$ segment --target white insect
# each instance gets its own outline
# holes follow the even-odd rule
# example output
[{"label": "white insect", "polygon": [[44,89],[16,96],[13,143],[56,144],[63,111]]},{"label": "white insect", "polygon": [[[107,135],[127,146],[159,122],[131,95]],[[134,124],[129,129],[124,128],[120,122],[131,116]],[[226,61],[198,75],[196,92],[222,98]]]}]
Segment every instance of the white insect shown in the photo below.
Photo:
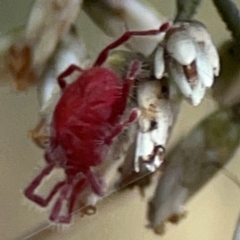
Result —
[{"label": "white insect", "polygon": [[146,166],[149,171],[153,172],[160,166],[164,159],[165,151],[165,147],[169,134],[170,129],[173,123],[173,113],[171,103],[170,101],[162,96],[162,85],[160,81],[149,81],[142,84],[138,87],[138,105],[141,111],[141,114],[139,118],[139,130],[137,134],[137,142],[135,156],[135,162],[134,166],[136,172],[140,172],[140,165],[142,161]]}]

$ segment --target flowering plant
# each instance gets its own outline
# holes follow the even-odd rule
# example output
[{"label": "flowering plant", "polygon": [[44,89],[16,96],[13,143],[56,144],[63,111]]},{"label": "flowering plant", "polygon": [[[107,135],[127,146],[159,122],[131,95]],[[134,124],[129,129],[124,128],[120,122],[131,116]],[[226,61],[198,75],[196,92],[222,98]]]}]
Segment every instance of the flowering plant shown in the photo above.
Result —
[{"label": "flowering plant", "polygon": [[[166,221],[177,222],[185,213],[183,206],[187,200],[221,168],[230,160],[239,145],[240,135],[238,90],[233,99],[232,90],[236,85],[231,79],[227,81],[220,72],[220,62],[217,50],[205,25],[192,19],[195,12],[201,1],[177,0],[177,14],[174,20],[165,19],[145,3],[135,0],[118,1],[114,0],[85,1],[77,0],[35,0],[25,28],[2,37],[1,59],[3,67],[0,71],[11,79],[17,90],[24,91],[34,85],[38,86],[41,105],[39,124],[29,132],[30,138],[40,147],[44,149],[47,167],[43,169],[24,191],[25,197],[45,208],[59,190],[54,206],[50,211],[50,220],[57,223],[69,223],[74,210],[83,206],[82,214],[91,214],[97,202],[110,193],[131,183],[143,189],[147,186],[153,175],[159,175],[158,185],[148,206],[148,216],[149,226],[158,234],[164,234]],[[81,164],[71,158],[74,154],[68,152],[76,150],[67,146],[74,145],[73,137],[62,140],[60,132],[66,129],[73,132],[74,137],[84,136],[73,130],[66,123],[63,128],[58,127],[61,118],[77,116],[76,121],[82,122],[81,118],[89,109],[98,107],[89,103],[82,114],[70,113],[62,107],[69,100],[72,110],[77,103],[73,95],[65,92],[78,81],[82,80],[85,70],[91,71],[100,66],[116,74],[120,82],[113,86],[126,90],[119,93],[122,99],[117,102],[122,107],[120,112],[111,106],[112,118],[96,124],[94,120],[88,120],[89,128],[97,127],[95,132],[85,132],[93,135],[97,143],[93,151],[106,140],[109,147],[100,154],[98,150],[95,156],[102,156],[96,165],[92,159],[86,162],[91,171],[86,171],[85,166],[76,171],[76,165]],[[168,150],[167,144],[178,115],[181,101],[185,99],[192,107],[201,104],[207,90],[212,87],[212,94],[219,106],[218,110],[204,120],[173,148]],[[100,53],[95,63],[91,65],[84,42],[78,35],[76,18],[83,10],[105,33],[117,39]],[[235,52],[239,47],[239,23],[237,6],[230,0],[213,1],[233,35]],[[53,167],[63,169],[63,180],[56,179],[56,184],[50,191],[49,196],[45,199],[36,190],[41,184],[42,179],[51,173]],[[106,128],[107,135],[104,139],[94,135],[100,127],[111,125],[115,130]],[[98,113],[106,116],[112,97],[106,97],[106,102]],[[98,104],[102,99],[97,88],[91,90],[94,96],[100,96],[97,100]],[[81,181],[74,176],[84,175],[90,183]],[[123,43],[128,50],[115,50],[113,49]],[[79,89],[85,94],[88,88],[84,85]],[[71,65],[80,71],[67,71]],[[86,136],[84,143],[92,144]],[[234,239],[238,239],[238,226]],[[60,217],[62,210],[67,218]],[[73,125],[83,128],[85,124]],[[234,12],[235,20],[230,16]],[[55,113],[63,111],[63,115]]]}]

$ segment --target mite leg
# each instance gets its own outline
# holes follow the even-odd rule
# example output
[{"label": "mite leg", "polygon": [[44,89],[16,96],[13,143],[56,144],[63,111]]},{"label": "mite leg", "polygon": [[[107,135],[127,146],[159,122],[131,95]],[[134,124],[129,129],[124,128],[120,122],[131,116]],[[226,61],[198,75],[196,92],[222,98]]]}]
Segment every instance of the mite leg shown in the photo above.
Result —
[{"label": "mite leg", "polygon": [[66,182],[62,181],[57,183],[53,188],[49,194],[46,198],[44,198],[34,193],[34,191],[38,188],[42,181],[45,176],[49,175],[52,170],[53,170],[54,166],[53,164],[50,164],[46,166],[41,172],[30,184],[24,191],[24,195],[30,200],[42,207],[46,207],[53,197],[57,192],[64,184]]},{"label": "mite leg", "polygon": [[[124,83],[122,91],[122,95],[121,99],[120,99],[122,103],[120,103],[120,105],[122,104],[123,110],[127,104],[127,100],[131,90],[131,88],[134,83],[134,81],[137,75],[141,69],[142,64],[141,63],[140,61],[136,60],[132,62],[129,70],[125,79],[124,78]],[[125,100],[122,100],[123,99]]]},{"label": "mite leg", "polygon": [[156,35],[160,33],[165,32],[169,29],[170,25],[167,21],[166,23],[163,24],[159,29],[142,31],[129,31],[125,32],[122,36],[117,39],[117,40],[110,44],[105,48],[101,51],[93,66],[100,66],[104,63],[107,58],[110,51],[110,50],[114,49],[123,44],[131,38],[131,37],[136,36],[147,36]]},{"label": "mite leg", "polygon": [[80,181],[79,179],[75,185],[73,182],[67,183],[64,184],[61,189],[60,194],[53,207],[49,219],[51,221],[57,223],[67,224],[71,222],[72,214],[79,194],[86,186],[86,179],[81,178]]},{"label": "mite leg", "polygon": [[[116,104],[117,108],[113,109],[113,114],[111,114],[115,116],[121,114],[122,109],[125,109],[127,104],[128,97],[130,93],[131,87],[133,85],[135,77],[141,68],[141,63],[137,60],[132,62],[130,69],[124,81],[123,89],[122,90],[122,94],[121,98],[119,98]],[[110,136],[106,139],[106,143],[109,144],[113,141],[111,140],[120,133],[121,133],[123,129],[133,122],[138,118],[140,114],[140,110],[136,108],[134,108],[130,113],[128,119],[124,122],[117,125]]]},{"label": "mite leg", "polygon": [[112,132],[110,136],[108,136],[105,140],[105,144],[111,145],[112,141],[114,138],[115,137],[123,131],[123,129],[132,123],[136,120],[137,120],[140,115],[140,110],[136,108],[132,109],[127,120],[122,123],[119,123]]},{"label": "mite leg", "polygon": [[69,76],[70,75],[75,71],[76,71],[82,72],[84,70],[82,69],[78,66],[73,64],[69,66],[64,72],[60,74],[57,80],[59,85],[62,90],[64,90],[66,86],[67,85],[65,80],[64,78]]},{"label": "mite leg", "polygon": [[87,173],[87,177],[89,181],[93,191],[98,195],[100,196],[104,196],[105,192],[105,188],[106,188],[105,184],[102,179],[93,172],[92,173],[91,168]]},{"label": "mite leg", "polygon": [[127,104],[128,99],[131,89],[132,85],[133,87],[135,77],[136,77],[140,70],[142,65],[140,61],[136,60],[132,62],[129,70],[127,74],[126,79],[124,79],[124,82],[122,90],[121,97],[119,97],[116,103],[116,106],[118,106],[111,111],[113,111],[112,115],[114,116],[121,115],[122,111],[122,109],[125,109]]}]

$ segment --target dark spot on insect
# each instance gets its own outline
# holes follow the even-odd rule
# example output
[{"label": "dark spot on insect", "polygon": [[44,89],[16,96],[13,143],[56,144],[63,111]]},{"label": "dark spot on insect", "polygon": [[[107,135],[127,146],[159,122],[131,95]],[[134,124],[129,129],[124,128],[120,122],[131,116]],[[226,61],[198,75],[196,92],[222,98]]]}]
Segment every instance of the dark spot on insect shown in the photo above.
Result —
[{"label": "dark spot on insect", "polygon": [[124,129],[121,135],[124,139],[125,138],[128,136],[128,130],[126,129]]},{"label": "dark spot on insect", "polygon": [[156,105],[152,103],[150,104],[149,105],[150,109],[154,111],[156,107]]},{"label": "dark spot on insect", "polygon": [[162,84],[161,89],[161,98],[164,97],[162,98],[168,99],[169,97],[169,86],[168,79],[165,77],[164,76],[161,80],[161,86]]},{"label": "dark spot on insect", "polygon": [[152,120],[150,124],[150,128],[149,131],[153,131],[151,130],[157,129],[158,125],[156,121],[154,120]]}]

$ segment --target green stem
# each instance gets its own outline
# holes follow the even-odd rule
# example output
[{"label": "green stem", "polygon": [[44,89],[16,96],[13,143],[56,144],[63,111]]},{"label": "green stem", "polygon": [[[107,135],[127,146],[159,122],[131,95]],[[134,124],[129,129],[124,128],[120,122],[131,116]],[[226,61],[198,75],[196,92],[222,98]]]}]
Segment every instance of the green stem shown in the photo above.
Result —
[{"label": "green stem", "polygon": [[234,39],[237,43],[239,46],[240,44],[240,13],[235,3],[231,0],[213,0],[213,2],[215,5],[224,22],[225,22],[228,28],[231,32]]},{"label": "green stem", "polygon": [[182,20],[190,20],[194,15],[202,0],[176,0],[177,11],[177,15],[175,19],[175,21]]}]

